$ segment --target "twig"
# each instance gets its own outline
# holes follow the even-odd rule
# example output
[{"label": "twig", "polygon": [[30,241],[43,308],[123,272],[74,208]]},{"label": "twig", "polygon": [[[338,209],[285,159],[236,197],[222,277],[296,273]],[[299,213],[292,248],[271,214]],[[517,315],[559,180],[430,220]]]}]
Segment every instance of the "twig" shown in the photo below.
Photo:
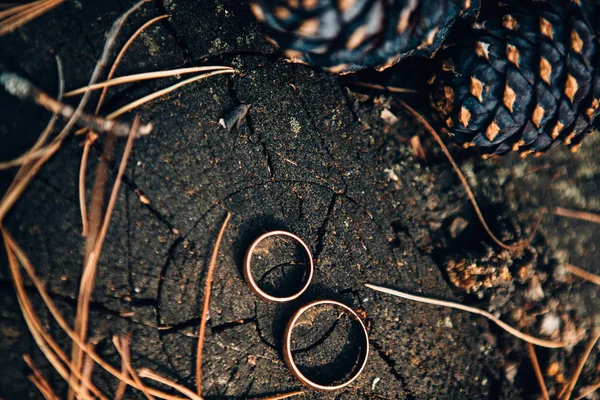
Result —
[{"label": "twig", "polygon": [[116,334],[113,338],[113,343],[117,351],[121,357],[122,361],[126,368],[129,374],[137,384],[140,389],[145,396],[149,400],[156,400],[148,391],[146,387],[140,379],[138,375],[131,365],[130,361],[129,344],[129,338],[127,337],[119,338]]},{"label": "twig", "polygon": [[[39,89],[27,80],[14,73],[0,72],[0,82],[10,94],[22,100],[27,100],[32,101],[46,109],[61,116],[67,120],[75,119],[76,123],[98,133],[112,134],[118,137],[123,137],[127,136],[130,130],[130,126],[120,122],[93,116],[82,112],[78,116],[74,108],[55,99]],[[141,126],[136,133],[136,137],[147,135],[152,131],[152,124],[146,124]]]},{"label": "twig", "polygon": [[600,276],[597,275],[586,271],[580,268],[570,264],[565,264],[563,267],[570,273],[588,281],[589,281],[597,285],[600,285]]},{"label": "twig", "polygon": [[585,388],[577,398],[574,399],[576,400],[581,400],[583,399],[594,392],[600,389],[600,381],[592,385]]},{"label": "twig", "polygon": [[[30,149],[20,156],[12,160],[4,162],[0,162],[0,170],[22,165],[34,161],[40,156],[37,150],[41,148],[47,141],[54,129],[56,121],[58,117],[57,113],[53,113],[47,125],[38,138],[34,145]],[[64,81],[62,65],[60,58],[56,56],[56,60],[58,76],[58,95],[57,97],[59,101],[62,99],[64,90]]]},{"label": "twig", "polygon": [[[47,307],[51,314],[58,324],[73,342],[95,361],[99,366],[118,379],[125,381],[128,385],[139,389],[134,381],[127,376],[123,376],[120,372],[105,361],[94,352],[88,344],[81,340],[77,334],[72,330],[54,303],[38,277],[36,275],[33,266],[23,251],[12,238],[8,232],[0,224],[0,232],[2,233],[9,258],[9,264],[14,283],[17,290],[17,295],[24,299],[25,305],[22,309],[24,315],[34,339],[38,338],[42,341],[43,351],[48,348],[43,339],[39,336],[39,332],[44,332],[48,339],[48,343],[57,348],[59,356],[64,357],[65,363],[69,365],[66,356],[47,333],[45,333],[41,323],[33,311],[33,307],[27,298],[21,275],[14,259],[15,254],[18,258],[22,265]],[[165,393],[155,389],[149,388],[149,393],[157,397],[167,400],[184,400],[182,398]],[[73,374],[79,379],[81,377],[76,370],[72,368]],[[38,323],[37,325],[29,325],[32,319]],[[60,374],[61,365],[55,367]],[[190,391],[194,397],[198,398],[194,393]],[[94,391],[93,386],[89,389]],[[98,397],[105,398],[100,395]]]},{"label": "twig", "polygon": [[556,207],[554,211],[554,215],[570,218],[582,220],[595,223],[600,225],[600,215],[595,213],[586,212],[582,211],[572,210],[560,207]]},{"label": "twig", "polygon": [[198,339],[196,365],[196,383],[198,396],[202,397],[202,361],[204,342],[209,309],[214,271],[217,261],[219,249],[228,223],[231,217],[231,213],[228,212],[219,232],[213,251],[207,272],[205,285],[203,306],[202,311],[199,330]]},{"label": "twig", "polygon": [[228,70],[221,70],[196,76],[180,82],[161,90],[157,91],[132,102],[107,115],[106,119],[112,120],[146,103],[171,92],[181,87],[203,79],[209,78],[209,77],[221,74],[231,74],[235,73],[235,70]]},{"label": "twig", "polygon": [[561,348],[566,346],[565,341],[553,341],[537,338],[521,332],[507,324],[488,312],[476,308],[452,302],[440,300],[408,294],[403,292],[383,287],[370,284],[366,284],[364,285],[374,290],[413,301],[457,309],[486,317],[503,329],[520,339],[541,347],[552,348]]},{"label": "twig", "polygon": [[441,138],[429,123],[425,119],[423,116],[403,101],[398,99],[401,105],[407,109],[411,114],[417,118],[426,129],[435,139],[450,162],[458,177],[464,187],[478,217],[484,229],[490,237],[498,246],[511,251],[520,251],[527,247],[535,235],[540,222],[544,214],[544,210],[543,208],[538,220],[534,226],[533,230],[529,237],[513,245],[507,245],[495,236],[489,227],[480,209],[466,178],[454,160]]},{"label": "twig", "polygon": [[569,382],[568,388],[562,400],[569,400],[576,385],[582,370],[591,352],[595,346],[597,342],[600,337],[600,331],[598,331],[591,339],[586,347],[572,376]]},{"label": "twig", "polygon": [[158,71],[129,75],[107,80],[90,86],[82,87],[66,93],[64,97],[70,97],[81,94],[86,90],[90,90],[94,91],[100,89],[106,89],[110,87],[135,82],[164,78],[193,73],[202,72],[207,72],[223,70],[227,70],[231,72],[235,72],[234,68],[223,66],[207,66],[203,67],[196,67],[182,68],[170,70]]},{"label": "twig", "polygon": [[536,353],[534,348],[532,344],[528,342],[527,347],[528,352],[538,383],[542,392],[542,396],[544,400],[550,400],[546,385],[541,371]]}]

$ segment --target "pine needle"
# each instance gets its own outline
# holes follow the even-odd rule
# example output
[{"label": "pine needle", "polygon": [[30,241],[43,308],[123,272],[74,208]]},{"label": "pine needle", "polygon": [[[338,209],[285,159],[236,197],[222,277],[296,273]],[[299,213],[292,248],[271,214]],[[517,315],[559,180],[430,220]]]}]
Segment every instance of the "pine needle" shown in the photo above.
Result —
[{"label": "pine needle", "polygon": [[0,12],[0,37],[17,29],[49,11],[64,2],[66,0],[41,0],[26,4],[13,7]]},{"label": "pine needle", "polygon": [[569,382],[568,388],[562,400],[569,400],[576,385],[582,370],[591,352],[600,338],[600,331],[598,331],[590,340],[584,351],[577,366],[576,367],[572,377]]},{"label": "pine needle", "polygon": [[560,207],[556,207],[554,211],[554,215],[570,218],[591,222],[598,224],[600,224],[600,215],[595,213],[588,212],[582,211],[572,210]]},{"label": "pine needle", "polygon": [[592,385],[585,388],[584,389],[581,393],[575,400],[581,400],[587,397],[587,396],[600,389],[600,382],[596,382],[596,383]]},{"label": "pine needle", "polygon": [[[84,142],[84,147],[80,164],[79,183],[79,194],[80,210],[82,222],[82,237],[86,237],[88,232],[88,222],[87,209],[85,195],[85,179],[89,152],[92,144],[97,138],[96,134],[89,131]],[[168,16],[165,15],[155,18],[147,22],[132,35],[121,49],[113,63],[106,80],[110,80],[114,75],[122,59],[130,46],[134,41],[146,28]],[[96,107],[94,115],[98,115],[103,104],[108,88],[104,87]],[[91,89],[91,87],[87,86],[82,89],[81,94]],[[84,129],[82,133],[88,130]]]},{"label": "pine needle", "polygon": [[213,251],[207,272],[206,277],[203,305],[199,329],[197,350],[196,367],[196,377],[197,393],[200,398],[202,395],[202,360],[205,335],[209,309],[214,271],[217,261],[219,249],[228,223],[231,217],[231,213],[228,212],[219,232]]},{"label": "pine needle", "polygon": [[396,87],[392,86],[386,86],[382,85],[363,82],[356,82],[350,81],[345,83],[352,86],[363,87],[382,91],[386,91],[392,93],[424,93],[426,92],[413,89]]},{"label": "pine needle", "polygon": [[[107,77],[107,80],[111,80],[115,73],[122,59],[127,51],[131,45],[135,40],[144,30],[152,25],[157,22],[163,19],[168,17],[168,15],[163,15],[158,17],[157,17],[150,20],[141,26],[127,41],[123,46],[115,59]],[[107,85],[103,90],[99,99],[95,112],[97,116],[103,104],[108,89]],[[93,90],[90,88],[83,88],[82,93],[88,90]]]},{"label": "pine needle", "polygon": [[224,66],[205,66],[203,67],[192,67],[142,73],[129,75],[107,80],[90,86],[82,87],[66,93],[64,96],[69,97],[75,96],[83,93],[87,90],[91,90],[93,91],[119,85],[147,80],[152,80],[199,72],[206,72],[226,70],[230,73],[236,72],[233,68]]},{"label": "pine needle", "polygon": [[171,380],[157,374],[153,372],[146,368],[141,368],[138,372],[139,376],[142,378],[150,379],[156,382],[161,383],[174,389],[185,395],[193,400],[204,400],[195,393],[189,389]]},{"label": "pine needle", "polygon": [[279,400],[288,398],[304,394],[304,391],[295,391],[289,393],[273,396],[271,397],[261,398],[258,400]]},{"label": "pine needle", "polygon": [[[36,343],[46,358],[64,380],[69,382],[71,373],[79,379],[81,379],[81,374],[71,365],[67,356],[48,333],[34,311],[35,309],[28,298],[19,269],[17,257],[24,267],[28,260],[23,261],[24,254],[0,224],[0,231],[2,232],[14,286],[17,293],[17,298],[25,321]],[[108,400],[97,388],[90,384],[89,389],[98,397],[103,400]],[[71,387],[77,394],[81,394],[81,387],[76,383]]]},{"label": "pine needle", "polygon": [[[34,338],[40,337],[39,332],[44,333],[49,344],[56,347],[60,351],[58,354],[68,366],[69,360],[56,344],[48,333],[44,331],[41,323],[37,317],[32,306],[27,297],[20,272],[18,266],[14,260],[14,255],[16,255],[51,314],[57,323],[73,342],[95,361],[99,366],[118,379],[123,381],[133,387],[139,389],[136,383],[130,378],[121,374],[120,372],[105,361],[86,343],[82,341],[76,333],[71,329],[35,273],[33,266],[24,252],[17,244],[4,227],[0,225],[0,232],[2,233],[9,258],[9,264],[14,283],[17,290],[17,295],[23,297],[25,306],[22,309],[26,322],[33,320],[39,324],[33,326],[27,323]],[[183,400],[185,399],[168,394],[155,389],[149,388],[149,393],[156,397],[168,400]],[[48,348],[44,339],[42,337],[40,348],[44,351]],[[76,369],[70,368],[77,379],[81,378]],[[196,394],[188,390],[194,396],[194,400],[199,400]],[[56,370],[60,372],[61,365],[59,363]],[[104,398],[99,393],[98,397]],[[95,391],[92,386],[90,390]]]},{"label": "pine needle", "polygon": [[142,392],[148,400],[156,400],[148,391],[146,387],[141,380],[135,370],[131,365],[130,361],[129,344],[129,338],[125,337],[119,338],[116,334],[113,338],[113,343],[117,351],[121,357],[122,361],[126,368],[128,373],[133,379],[136,383]]},{"label": "pine needle", "polygon": [[490,313],[480,309],[452,302],[434,299],[426,297],[418,296],[387,288],[370,284],[366,284],[364,285],[374,290],[395,296],[414,301],[423,303],[456,309],[483,316],[490,320],[503,329],[514,336],[524,341],[541,347],[550,348],[561,348],[566,346],[566,342],[562,341],[553,341],[537,338],[521,332],[502,321]]},{"label": "pine needle", "polygon": [[590,282],[591,282],[597,285],[600,285],[600,276],[597,275],[586,271],[580,268],[570,264],[565,264],[563,267],[570,273]]},{"label": "pine needle", "polygon": [[542,396],[544,400],[550,400],[546,385],[541,371],[536,353],[534,348],[532,344],[528,342],[527,347],[528,352],[538,383],[542,392]]},{"label": "pine needle", "polygon": [[28,377],[34,384],[42,394],[46,400],[60,400],[56,395],[44,376],[34,363],[30,356],[28,354],[24,354],[23,357],[24,360],[33,373],[33,376]]},{"label": "pine needle", "polygon": [[429,123],[425,119],[423,116],[403,101],[398,99],[401,105],[407,109],[426,129],[435,139],[450,162],[465,190],[484,229],[489,236],[498,246],[511,251],[520,251],[527,247],[533,239],[536,233],[544,213],[543,208],[538,220],[534,226],[533,230],[529,237],[513,245],[507,245],[495,236],[489,227],[480,209],[466,178],[454,160],[441,138]]},{"label": "pine needle", "polygon": [[110,120],[114,119],[146,103],[163,96],[179,88],[187,85],[216,75],[225,74],[233,74],[236,70],[228,69],[221,70],[196,76],[180,82],[161,90],[155,92],[141,98],[128,104],[109,114],[106,118]]},{"label": "pine needle", "polygon": [[[89,304],[94,285],[95,274],[98,262],[110,223],[122,180],[133,145],[135,134],[139,126],[139,118],[136,117],[132,125],[129,137],[125,146],[113,188],[109,200],[101,227],[93,249],[86,260],[80,284],[75,323],[75,329],[79,334],[82,341],[85,341],[87,330],[89,314]],[[81,360],[81,350],[74,346],[74,361]],[[81,365],[80,362],[75,365]]]}]

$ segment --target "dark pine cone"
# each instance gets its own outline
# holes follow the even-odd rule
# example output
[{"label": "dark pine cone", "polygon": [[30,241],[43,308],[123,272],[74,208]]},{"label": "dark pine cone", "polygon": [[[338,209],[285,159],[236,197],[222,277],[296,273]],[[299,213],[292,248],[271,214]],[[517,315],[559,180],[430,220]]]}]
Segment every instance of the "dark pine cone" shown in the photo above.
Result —
[{"label": "dark pine cone", "polygon": [[433,106],[445,115],[445,124],[454,139],[465,147],[478,146],[485,154],[504,154],[510,150],[519,151],[523,157],[532,153],[538,155],[547,150],[554,141],[561,140],[575,152],[580,146],[582,139],[591,132],[600,108],[600,44],[597,34],[600,27],[600,2],[593,0],[559,0],[543,2],[518,2],[515,8],[504,9],[500,16],[491,18],[480,24],[460,42],[440,55],[442,62],[441,71],[433,82],[438,86],[433,96]]},{"label": "dark pine cone", "polygon": [[322,67],[338,73],[355,71],[369,67],[387,68],[406,56],[415,55],[430,57],[442,44],[457,17],[468,17],[476,15],[479,9],[480,0],[251,0],[251,7],[256,17],[270,28],[270,36],[286,53],[293,61],[303,62]]}]

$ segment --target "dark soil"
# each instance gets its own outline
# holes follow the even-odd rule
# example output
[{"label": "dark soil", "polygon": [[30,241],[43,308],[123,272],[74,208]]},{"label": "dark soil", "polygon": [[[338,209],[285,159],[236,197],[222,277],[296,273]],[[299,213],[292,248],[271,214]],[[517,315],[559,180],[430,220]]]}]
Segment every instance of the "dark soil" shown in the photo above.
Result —
[{"label": "dark soil", "polygon": [[[121,363],[110,341],[114,333],[132,333],[132,361],[194,388],[197,335],[206,270],[216,236],[228,210],[233,214],[224,238],[215,275],[204,357],[204,396],[209,399],[258,397],[287,392],[303,387],[286,368],[281,355],[281,340],[289,315],[312,299],[335,299],[365,313],[372,349],[366,370],[351,387],[331,394],[308,392],[303,398],[464,399],[534,399],[538,391],[524,345],[479,317],[378,295],[363,286],[368,282],[442,299],[468,303],[493,311],[516,326],[529,314],[528,329],[537,336],[576,335],[586,341],[590,327],[600,325],[598,288],[560,272],[565,261],[599,274],[597,225],[547,215],[531,247],[522,254],[505,256],[511,280],[470,294],[454,286],[445,267],[449,261],[488,262],[489,254],[501,254],[484,233],[451,167],[424,130],[387,95],[351,92],[338,77],[279,59],[243,0],[154,0],[132,16],[121,35],[121,44],[146,20],[164,13],[172,15],[149,29],[133,44],[117,75],[203,64],[233,66],[242,72],[234,77],[219,76],[188,86],[138,110],[142,119],[155,125],[152,135],[136,141],[99,265],[91,309],[90,336],[98,351],[116,366]],[[512,154],[501,160],[482,161],[473,153],[452,147],[494,231],[504,240],[514,241],[529,234],[540,206],[600,211],[600,139],[596,133],[576,155],[558,146],[545,157],[523,160]],[[71,138],[44,168],[6,220],[7,227],[29,255],[44,283],[69,320],[73,320],[83,255],[77,184],[82,139]],[[86,84],[112,22],[131,5],[128,0],[70,1],[0,41],[0,66],[22,74],[53,95],[57,86],[55,55],[62,59],[68,90]],[[279,305],[263,302],[245,285],[241,267],[246,248],[262,233],[281,228],[301,236],[312,250],[316,269],[310,289],[296,301]],[[21,354],[29,352],[61,396],[67,386],[52,370],[30,336],[19,310],[4,252],[0,259],[0,398],[39,398]],[[28,149],[48,120],[48,113],[0,93],[0,160],[10,159]],[[106,112],[167,84],[163,81],[130,85],[110,91]],[[306,356],[307,364],[336,359],[344,346],[336,330],[351,328],[325,319],[332,341],[323,340],[315,356]],[[556,360],[567,378],[584,344],[569,350],[539,352],[543,367]],[[217,123],[224,113],[241,102],[252,105],[240,128],[227,131]],[[30,291],[41,318],[68,351],[71,347],[31,287]],[[581,385],[597,381],[599,357],[594,353],[583,372]],[[117,383],[97,368],[93,379],[106,394],[113,394]],[[97,143],[90,158],[87,181],[88,196],[102,145]],[[408,139],[419,134],[428,159],[415,159]],[[558,332],[543,331],[543,318],[554,312],[562,322]],[[15,171],[0,173],[0,187],[3,193]],[[386,108],[399,119],[391,126],[380,117]],[[425,98],[404,97],[427,113]],[[282,270],[279,278],[283,285],[298,285]],[[543,295],[530,296],[537,279]],[[142,398],[141,394],[128,389],[129,398]],[[151,203],[140,202],[140,193]]]}]

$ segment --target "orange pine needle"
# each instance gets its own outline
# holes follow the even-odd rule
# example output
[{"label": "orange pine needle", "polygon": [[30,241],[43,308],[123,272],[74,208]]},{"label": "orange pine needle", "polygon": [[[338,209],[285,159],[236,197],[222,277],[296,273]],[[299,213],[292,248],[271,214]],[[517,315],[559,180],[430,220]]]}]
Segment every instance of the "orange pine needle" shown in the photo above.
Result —
[{"label": "orange pine needle", "polygon": [[527,247],[535,235],[540,222],[543,216],[543,210],[538,220],[534,226],[533,230],[529,237],[522,241],[513,245],[507,245],[495,236],[489,227],[480,209],[466,178],[453,158],[449,151],[440,137],[430,124],[425,119],[423,116],[403,101],[398,99],[401,105],[407,109],[426,129],[434,138],[438,143],[451,164],[463,186],[485,231],[498,246],[511,251],[520,251]]},{"label": "orange pine needle", "polygon": [[207,272],[204,295],[204,299],[200,323],[198,338],[198,343],[196,363],[196,380],[198,396],[202,396],[202,362],[203,350],[210,300],[214,271],[217,261],[219,249],[228,223],[231,217],[231,213],[228,212],[219,232],[213,251]]}]

